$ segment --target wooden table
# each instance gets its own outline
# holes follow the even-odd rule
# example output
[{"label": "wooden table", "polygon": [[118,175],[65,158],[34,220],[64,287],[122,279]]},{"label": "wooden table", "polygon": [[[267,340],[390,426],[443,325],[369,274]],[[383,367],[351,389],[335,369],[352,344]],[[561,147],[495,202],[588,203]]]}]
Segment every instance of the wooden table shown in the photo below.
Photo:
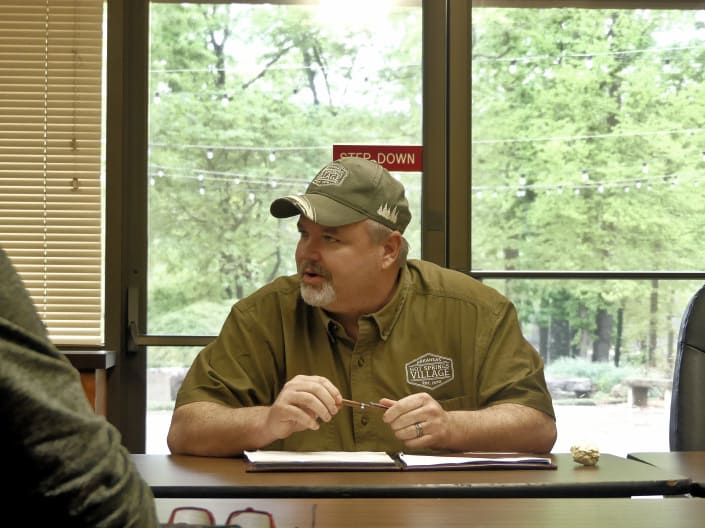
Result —
[{"label": "wooden table", "polygon": [[71,362],[74,367],[79,371],[81,383],[88,399],[96,413],[102,416],[106,416],[107,406],[107,371],[115,365],[116,355],[114,351],[104,350],[62,350],[62,352]]},{"label": "wooden table", "polygon": [[599,499],[428,499],[354,499],[156,499],[159,520],[166,523],[173,508],[188,505],[204,507],[213,512],[217,523],[224,523],[229,513],[249,507],[270,512],[278,528],[305,528],[309,527],[346,528],[378,527],[391,528],[441,527],[446,528],[477,526],[488,528],[520,527],[525,528],[594,528],[604,526],[618,526],[622,528],[647,528],[651,527],[688,528],[702,527],[705,516],[705,501],[680,497],[660,499],[629,499],[621,498]]},{"label": "wooden table", "polygon": [[688,476],[692,480],[690,494],[700,497],[705,497],[705,451],[680,451],[678,452],[650,452],[632,453],[628,454],[628,458],[646,463],[664,470],[670,472]]},{"label": "wooden table", "polygon": [[596,467],[585,467],[575,463],[570,454],[550,454],[558,468],[554,470],[470,470],[410,471],[278,472],[252,473],[246,472],[246,462],[240,458],[214,458],[206,457],[134,454],[133,460],[141,474],[151,487],[155,496],[163,498],[450,498],[597,497],[627,497],[645,495],[679,495],[689,493],[691,480],[685,476],[636,461],[607,454],[602,455]]}]

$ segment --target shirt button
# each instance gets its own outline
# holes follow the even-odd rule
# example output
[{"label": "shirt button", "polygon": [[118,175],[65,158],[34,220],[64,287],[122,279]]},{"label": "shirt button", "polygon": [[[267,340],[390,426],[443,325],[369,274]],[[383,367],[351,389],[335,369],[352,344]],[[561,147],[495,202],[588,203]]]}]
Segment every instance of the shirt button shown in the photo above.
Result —
[{"label": "shirt button", "polygon": [[365,359],[363,357],[359,357],[357,361],[357,365],[362,368],[365,362]]},{"label": "shirt button", "polygon": [[367,425],[369,421],[369,417],[367,415],[363,415],[360,420],[362,425],[365,426]]}]

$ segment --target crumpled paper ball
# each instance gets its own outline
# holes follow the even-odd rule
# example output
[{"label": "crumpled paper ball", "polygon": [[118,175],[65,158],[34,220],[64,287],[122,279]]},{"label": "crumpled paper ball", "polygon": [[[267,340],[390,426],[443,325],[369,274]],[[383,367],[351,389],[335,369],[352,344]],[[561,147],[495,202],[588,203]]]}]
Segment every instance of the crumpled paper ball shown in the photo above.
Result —
[{"label": "crumpled paper ball", "polygon": [[590,445],[573,445],[570,449],[574,461],[587,466],[593,466],[597,464],[600,456],[599,450],[597,447]]}]

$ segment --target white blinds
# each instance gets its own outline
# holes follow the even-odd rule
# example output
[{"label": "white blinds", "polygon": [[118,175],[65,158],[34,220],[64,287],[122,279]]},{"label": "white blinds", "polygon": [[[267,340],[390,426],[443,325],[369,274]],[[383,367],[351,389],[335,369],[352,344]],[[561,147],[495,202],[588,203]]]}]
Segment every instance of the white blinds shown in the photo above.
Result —
[{"label": "white blinds", "polygon": [[74,345],[102,345],[101,121],[102,91],[102,0],[1,0],[0,5],[0,241],[22,277],[55,343]]}]

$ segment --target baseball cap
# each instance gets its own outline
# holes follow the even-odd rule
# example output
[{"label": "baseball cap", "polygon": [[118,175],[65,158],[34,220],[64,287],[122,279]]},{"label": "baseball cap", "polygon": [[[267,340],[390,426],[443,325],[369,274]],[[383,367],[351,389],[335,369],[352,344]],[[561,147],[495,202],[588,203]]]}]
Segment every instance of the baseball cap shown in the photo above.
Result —
[{"label": "baseball cap", "polygon": [[345,157],[329,163],[320,170],[311,182],[303,195],[290,195],[274,200],[270,207],[271,214],[279,219],[302,214],[317,224],[334,227],[355,223],[370,218],[392,229],[403,233],[411,218],[411,214],[403,185],[389,174],[386,169],[373,161],[354,157]]}]

